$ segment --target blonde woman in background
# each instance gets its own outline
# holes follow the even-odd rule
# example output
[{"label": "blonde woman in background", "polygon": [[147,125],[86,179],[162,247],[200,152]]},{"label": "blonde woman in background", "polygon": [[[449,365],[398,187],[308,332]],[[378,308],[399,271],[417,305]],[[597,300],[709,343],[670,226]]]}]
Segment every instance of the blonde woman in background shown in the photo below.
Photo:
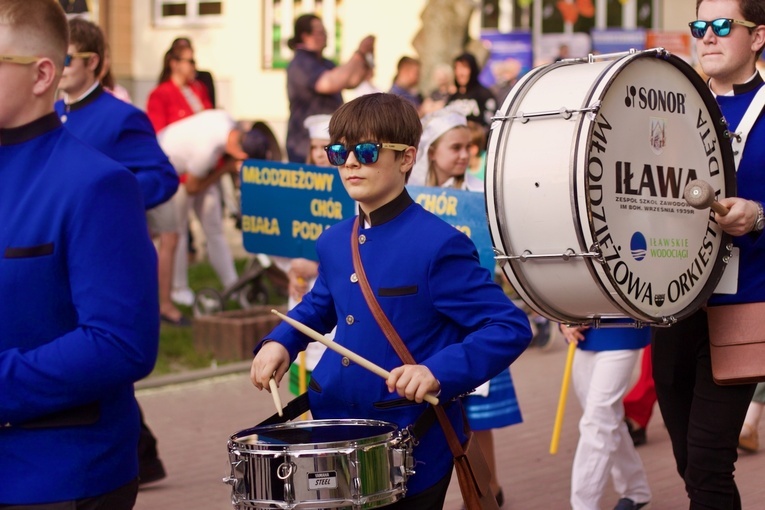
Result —
[{"label": "blonde woman in background", "polygon": [[[420,185],[483,192],[483,182],[467,171],[471,157],[470,150],[473,138],[467,119],[460,105],[446,107],[423,118],[423,133],[418,150],[418,158],[409,181],[410,185]],[[491,471],[491,487],[500,507],[504,504],[504,493],[498,481],[492,429],[522,423],[522,418],[509,367],[478,388],[464,400],[469,425],[480,445]]]}]

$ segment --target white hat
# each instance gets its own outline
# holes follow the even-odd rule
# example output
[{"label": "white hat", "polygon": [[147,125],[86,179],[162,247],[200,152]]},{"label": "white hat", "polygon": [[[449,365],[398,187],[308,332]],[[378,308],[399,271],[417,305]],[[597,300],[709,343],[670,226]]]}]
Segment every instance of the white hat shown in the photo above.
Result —
[{"label": "white hat", "polygon": [[458,103],[452,103],[443,108],[425,116],[422,118],[423,132],[417,153],[417,159],[407,184],[422,186],[426,185],[429,165],[428,151],[431,145],[446,132],[458,126],[467,126],[466,114],[464,111],[464,106]]},{"label": "white hat", "polygon": [[304,126],[309,132],[309,139],[330,140],[329,129],[329,123],[332,116],[328,114],[320,114],[307,117],[304,122]]}]

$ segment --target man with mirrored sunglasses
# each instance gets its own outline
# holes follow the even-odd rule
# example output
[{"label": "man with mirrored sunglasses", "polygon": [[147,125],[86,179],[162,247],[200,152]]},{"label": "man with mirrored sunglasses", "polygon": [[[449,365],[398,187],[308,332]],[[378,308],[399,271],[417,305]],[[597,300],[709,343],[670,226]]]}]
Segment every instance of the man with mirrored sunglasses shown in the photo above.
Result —
[{"label": "man with mirrored sunglasses", "polygon": [[705,308],[669,328],[656,328],[652,337],[653,372],[660,409],[671,440],[678,471],[684,482],[692,510],[741,510],[742,504],[734,478],[739,433],[754,390],[754,384],[721,386],[715,383],[712,374],[707,310],[718,305],[735,305],[765,301],[765,237],[761,234],[765,222],[762,205],[765,199],[765,124],[757,98],[764,85],[755,65],[765,45],[765,3],[760,0],[698,0],[697,5],[697,20],[689,23],[702,69],[709,78],[708,84],[718,103],[732,132],[741,131],[745,114],[753,103],[752,117],[758,119],[751,127],[736,173],[738,197],[719,199],[730,211],[725,217],[715,213],[715,221],[732,236],[734,244],[740,251],[737,294],[713,294]]},{"label": "man with mirrored sunglasses", "polygon": [[752,22],[728,18],[719,18],[710,21],[700,20],[696,20],[689,23],[692,36],[697,39],[703,39],[708,27],[711,27],[714,34],[720,37],[727,37],[730,33],[734,25],[737,24],[751,29],[756,27],[757,25]]}]

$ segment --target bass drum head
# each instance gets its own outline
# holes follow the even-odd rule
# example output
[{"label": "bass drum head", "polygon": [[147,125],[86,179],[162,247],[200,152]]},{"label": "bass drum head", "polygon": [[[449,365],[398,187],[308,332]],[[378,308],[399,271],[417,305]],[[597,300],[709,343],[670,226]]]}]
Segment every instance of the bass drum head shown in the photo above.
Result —
[{"label": "bass drum head", "polygon": [[[710,218],[710,210],[695,210],[683,200],[684,185],[695,179],[707,180],[721,197],[735,195],[735,172],[729,139],[725,138],[721,112],[708,88],[690,66],[661,50],[648,50],[605,62],[559,63],[534,70],[516,86],[504,104],[500,116],[492,125],[487,156],[486,201],[492,240],[499,255],[509,258],[501,267],[524,302],[540,314],[559,322],[584,323],[626,318],[645,323],[667,324],[691,314],[709,298],[724,269],[729,238]],[[534,117],[534,111],[553,113]]]},{"label": "bass drum head", "polygon": [[619,73],[594,91],[593,97],[602,97],[602,105],[595,119],[584,117],[583,137],[578,140],[574,180],[577,184],[575,197],[585,245],[598,246],[604,262],[593,265],[599,283],[631,317],[651,322],[670,323],[690,315],[705,303],[714,290],[724,270],[730,239],[714,221],[710,209],[696,210],[683,199],[683,192],[689,182],[700,179],[709,183],[720,198],[735,195],[735,172],[730,140],[725,137],[721,112],[707,86],[694,70],[679,58],[665,55],[658,59],[645,52],[627,59]]}]

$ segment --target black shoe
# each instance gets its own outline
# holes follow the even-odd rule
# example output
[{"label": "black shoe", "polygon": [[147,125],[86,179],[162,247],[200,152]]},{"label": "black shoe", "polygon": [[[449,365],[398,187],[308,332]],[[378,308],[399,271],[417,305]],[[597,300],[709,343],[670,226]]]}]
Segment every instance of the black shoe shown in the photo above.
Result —
[{"label": "black shoe", "polygon": [[141,459],[139,462],[139,485],[143,485],[161,480],[166,477],[166,473],[162,461],[157,457],[150,459]]},{"label": "black shoe", "polygon": [[651,502],[637,503],[632,500],[628,498],[621,498],[617,503],[613,510],[639,510],[647,507]]},{"label": "black shoe", "polygon": [[633,446],[637,447],[646,443],[647,441],[647,437],[645,428],[637,428],[633,426],[629,420],[625,420],[628,430],[633,442]]},{"label": "black shoe", "polygon": [[178,319],[174,319],[164,314],[160,314],[161,323],[162,322],[178,327],[191,327],[192,325],[191,321],[186,317],[182,314]]}]

